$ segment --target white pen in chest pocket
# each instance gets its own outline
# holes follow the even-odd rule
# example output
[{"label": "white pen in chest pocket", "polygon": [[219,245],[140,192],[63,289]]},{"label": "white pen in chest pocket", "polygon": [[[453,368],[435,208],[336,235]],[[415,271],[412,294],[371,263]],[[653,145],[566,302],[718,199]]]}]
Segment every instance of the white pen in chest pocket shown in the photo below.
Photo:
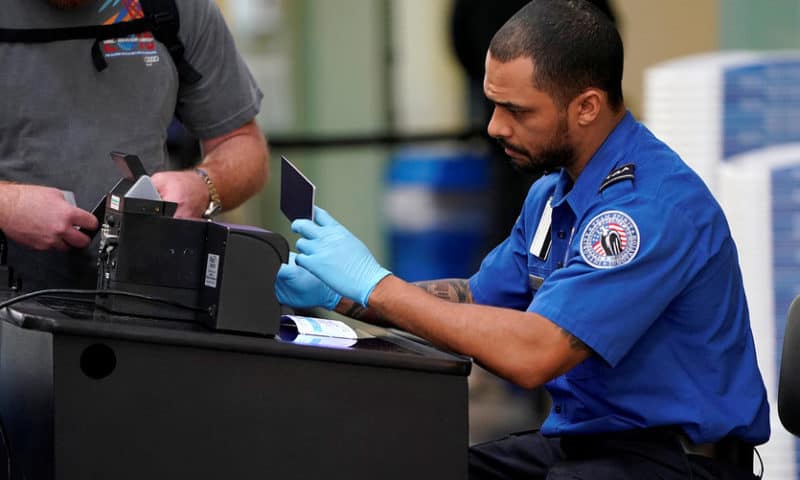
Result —
[{"label": "white pen in chest pocket", "polygon": [[540,218],[539,223],[531,241],[529,253],[543,261],[547,260],[549,254],[551,241],[550,234],[551,230],[552,216],[551,198],[546,203]]}]

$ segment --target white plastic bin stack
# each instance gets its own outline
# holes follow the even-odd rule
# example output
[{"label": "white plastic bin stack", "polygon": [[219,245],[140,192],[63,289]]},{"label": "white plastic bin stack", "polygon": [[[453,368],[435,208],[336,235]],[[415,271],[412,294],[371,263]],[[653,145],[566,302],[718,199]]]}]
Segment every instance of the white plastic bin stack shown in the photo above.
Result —
[{"label": "white plastic bin stack", "polygon": [[733,52],[699,55],[657,65],[645,73],[645,122],[654,133],[669,144],[702,177],[723,207],[738,246],[759,362],[770,399],[772,436],[769,442],[758,449],[764,461],[766,478],[798,479],[798,442],[781,425],[777,412],[777,379],[786,313],[793,298],[800,293],[800,52]]}]

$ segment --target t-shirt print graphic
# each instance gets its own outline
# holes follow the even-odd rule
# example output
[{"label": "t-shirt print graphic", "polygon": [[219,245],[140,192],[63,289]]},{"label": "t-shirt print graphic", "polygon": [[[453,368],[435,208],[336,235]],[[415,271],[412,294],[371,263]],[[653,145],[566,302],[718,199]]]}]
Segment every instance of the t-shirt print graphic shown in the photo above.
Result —
[{"label": "t-shirt print graphic", "polygon": [[[102,41],[101,49],[106,59],[118,57],[140,56],[144,57],[145,66],[151,66],[160,60],[153,35],[149,32],[144,32],[124,37]],[[107,11],[112,12],[103,23],[105,25],[136,20],[144,17],[144,13],[140,4],[139,0],[106,0],[99,9],[101,13]]]},{"label": "t-shirt print graphic", "polygon": [[114,12],[102,23],[106,25],[143,18],[144,14],[141,6],[139,0],[106,0],[99,9],[100,14],[108,10],[108,11]]}]

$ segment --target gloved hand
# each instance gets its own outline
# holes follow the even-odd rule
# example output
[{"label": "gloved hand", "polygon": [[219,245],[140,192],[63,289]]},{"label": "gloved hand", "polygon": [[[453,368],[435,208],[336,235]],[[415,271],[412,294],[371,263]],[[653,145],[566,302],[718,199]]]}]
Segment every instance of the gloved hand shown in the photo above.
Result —
[{"label": "gloved hand", "polygon": [[292,230],[302,236],[295,244],[299,253],[296,258],[296,263],[309,271],[341,295],[367,306],[369,296],[379,281],[392,273],[379,265],[365,245],[325,211],[318,207],[314,207],[315,222],[305,219],[295,220],[292,224]]},{"label": "gloved hand", "polygon": [[296,256],[295,252],[290,252],[289,262],[280,266],[275,283],[275,291],[277,298],[280,303],[296,308],[310,308],[320,306],[332,311],[338,304],[342,297],[308,271],[296,264]]}]

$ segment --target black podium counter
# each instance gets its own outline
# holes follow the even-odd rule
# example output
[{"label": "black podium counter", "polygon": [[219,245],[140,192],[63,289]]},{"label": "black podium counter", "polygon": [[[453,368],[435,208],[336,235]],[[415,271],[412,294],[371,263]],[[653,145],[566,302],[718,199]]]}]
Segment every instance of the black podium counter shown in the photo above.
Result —
[{"label": "black podium counter", "polygon": [[0,467],[0,478],[10,470],[11,478],[73,480],[118,479],[465,479],[468,439],[466,378],[470,370],[470,361],[389,330],[352,321],[359,338],[348,345],[322,338],[314,346],[273,338],[218,333],[192,323],[113,315],[96,308],[93,303],[64,298],[40,297],[0,310],[0,411],[2,447],[10,461]]}]

